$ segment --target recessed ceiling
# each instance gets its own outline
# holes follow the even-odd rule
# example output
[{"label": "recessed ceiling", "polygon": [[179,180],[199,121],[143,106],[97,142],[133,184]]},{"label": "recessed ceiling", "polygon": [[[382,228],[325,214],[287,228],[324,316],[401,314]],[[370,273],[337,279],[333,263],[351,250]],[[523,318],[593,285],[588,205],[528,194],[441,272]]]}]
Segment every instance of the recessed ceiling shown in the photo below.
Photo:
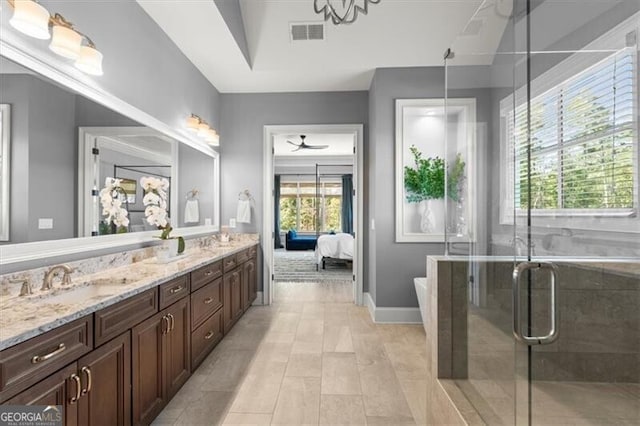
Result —
[{"label": "recessed ceiling", "polygon": [[136,0],[215,87],[222,92],[282,92],[368,90],[376,68],[392,67],[443,66],[443,53],[463,31],[482,0],[385,0],[370,6],[368,15],[360,15],[353,25],[336,26],[327,21],[324,41],[290,42],[289,25],[294,22],[323,22],[322,17],[313,11],[313,0],[239,0],[250,59],[245,57],[214,1],[154,1]]}]

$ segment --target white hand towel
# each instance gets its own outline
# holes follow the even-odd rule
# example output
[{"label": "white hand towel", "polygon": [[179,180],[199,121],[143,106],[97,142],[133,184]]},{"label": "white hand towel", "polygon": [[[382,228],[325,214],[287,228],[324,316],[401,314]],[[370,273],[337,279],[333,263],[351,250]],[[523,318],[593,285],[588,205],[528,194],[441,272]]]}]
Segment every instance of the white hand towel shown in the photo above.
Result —
[{"label": "white hand towel", "polygon": [[236,219],[237,223],[251,223],[251,205],[250,200],[238,200],[237,214]]},{"label": "white hand towel", "polygon": [[199,205],[198,200],[192,199],[194,200],[187,200],[185,206],[184,220],[185,224],[194,223],[199,223]]}]

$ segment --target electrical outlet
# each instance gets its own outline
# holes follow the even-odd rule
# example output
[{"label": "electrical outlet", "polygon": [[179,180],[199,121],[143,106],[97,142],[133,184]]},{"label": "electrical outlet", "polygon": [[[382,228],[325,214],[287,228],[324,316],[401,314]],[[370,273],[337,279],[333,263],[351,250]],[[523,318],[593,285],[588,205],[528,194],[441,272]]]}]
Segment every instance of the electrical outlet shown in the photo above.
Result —
[{"label": "electrical outlet", "polygon": [[211,226],[212,224],[212,219],[210,218],[205,218],[204,221],[205,226]]},{"label": "electrical outlet", "polygon": [[236,220],[235,218],[231,218],[229,221],[229,227],[231,228],[235,228],[236,226]]},{"label": "electrical outlet", "polygon": [[53,219],[51,218],[39,218],[38,221],[38,229],[53,229]]}]

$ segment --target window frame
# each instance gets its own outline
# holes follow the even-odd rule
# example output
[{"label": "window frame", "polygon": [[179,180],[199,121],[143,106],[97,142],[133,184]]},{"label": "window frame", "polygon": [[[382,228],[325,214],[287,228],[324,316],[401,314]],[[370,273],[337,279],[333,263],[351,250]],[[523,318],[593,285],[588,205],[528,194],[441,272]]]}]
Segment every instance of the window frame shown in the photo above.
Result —
[{"label": "window frame", "polygon": [[[640,209],[640,129],[638,112],[640,100],[639,96],[640,76],[633,81],[633,122],[622,129],[616,129],[616,133],[627,130],[632,130],[634,139],[633,150],[633,206],[629,208],[595,209],[556,208],[552,209],[531,209],[531,216],[535,217],[537,226],[574,228],[640,232],[638,224]],[[592,55],[584,55],[583,51],[598,51],[625,40],[628,33],[635,32],[636,37],[640,37],[639,12],[585,47],[582,51],[575,53],[531,81],[532,98],[536,99],[554,90],[561,94],[564,90],[577,76],[585,74],[591,69],[610,59],[612,55],[618,55],[625,49],[629,49],[633,56],[636,75],[640,69],[640,55],[638,51],[638,43],[634,46],[621,47],[611,55],[594,61]],[[515,140],[509,138],[509,127],[514,127],[509,122],[516,110],[526,102],[526,98],[523,87],[501,100],[499,106],[500,118],[500,163],[501,167],[500,192],[501,197],[500,210],[500,224],[514,224],[514,219],[527,216],[527,210],[517,207],[515,195],[516,169]],[[560,154],[563,149],[587,141],[602,138],[602,134],[585,136],[580,140],[573,139],[559,142],[554,149],[544,149],[543,152],[556,152]],[[628,228],[629,221],[634,221],[638,229]],[[558,172],[562,172],[562,166],[558,166]],[[561,198],[561,190],[557,196]]]},{"label": "window frame", "polygon": [[[309,231],[307,230],[301,230],[301,202],[302,198],[316,198],[315,195],[303,194],[301,188],[306,185],[315,187],[316,185],[315,181],[289,181],[281,182],[281,188],[285,185],[295,185],[296,189],[296,195],[289,194],[283,195],[281,191],[280,200],[287,198],[296,198],[296,229],[298,233],[327,233],[331,231],[323,230],[326,226],[326,200],[329,198],[338,198],[342,203],[342,195],[325,195],[325,184],[337,185],[342,189],[342,182],[338,179],[330,179],[320,183],[322,190],[320,191],[321,207],[321,215],[320,230]],[[340,226],[339,232],[342,228],[342,212],[340,212]],[[287,229],[281,229],[279,231],[280,233],[289,231]],[[282,215],[282,210],[280,213],[280,218]]]}]

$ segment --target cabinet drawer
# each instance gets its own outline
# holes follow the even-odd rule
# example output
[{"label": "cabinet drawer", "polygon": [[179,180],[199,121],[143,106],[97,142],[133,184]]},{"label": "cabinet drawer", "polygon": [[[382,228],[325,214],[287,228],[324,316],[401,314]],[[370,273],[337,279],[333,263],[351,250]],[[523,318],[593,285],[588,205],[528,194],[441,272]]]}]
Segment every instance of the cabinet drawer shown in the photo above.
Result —
[{"label": "cabinet drawer", "polygon": [[250,254],[250,249],[246,249],[236,254],[237,265],[245,262],[251,257]]},{"label": "cabinet drawer", "polygon": [[214,280],[222,276],[223,270],[222,261],[218,261],[194,271],[191,274],[191,291],[194,291],[200,288]]},{"label": "cabinet drawer", "polygon": [[223,325],[222,314],[223,310],[219,310],[214,314],[192,333],[191,339],[192,351],[191,349],[192,359],[192,372],[200,364],[223,337]]},{"label": "cabinet drawer", "polygon": [[97,347],[138,324],[154,314],[158,311],[158,302],[157,289],[154,288],[120,302],[114,305],[101,310],[95,313],[95,346]]},{"label": "cabinet drawer", "polygon": [[224,273],[226,273],[230,271],[236,267],[238,263],[237,262],[236,254],[234,254],[223,259],[223,267]]},{"label": "cabinet drawer", "polygon": [[70,363],[75,361],[93,348],[93,325],[92,316],[87,316],[0,352],[0,401],[3,401],[32,385]]},{"label": "cabinet drawer", "polygon": [[258,246],[256,244],[248,249],[249,253],[249,258],[253,258],[257,257],[257,250]]},{"label": "cabinet drawer", "polygon": [[222,278],[219,278],[191,294],[191,318],[192,330],[194,330],[213,313],[220,309],[223,305],[223,291]]},{"label": "cabinet drawer", "polygon": [[190,293],[189,284],[189,275],[184,275],[184,276],[174,279],[160,286],[159,291],[160,309],[163,309],[186,296]]}]

